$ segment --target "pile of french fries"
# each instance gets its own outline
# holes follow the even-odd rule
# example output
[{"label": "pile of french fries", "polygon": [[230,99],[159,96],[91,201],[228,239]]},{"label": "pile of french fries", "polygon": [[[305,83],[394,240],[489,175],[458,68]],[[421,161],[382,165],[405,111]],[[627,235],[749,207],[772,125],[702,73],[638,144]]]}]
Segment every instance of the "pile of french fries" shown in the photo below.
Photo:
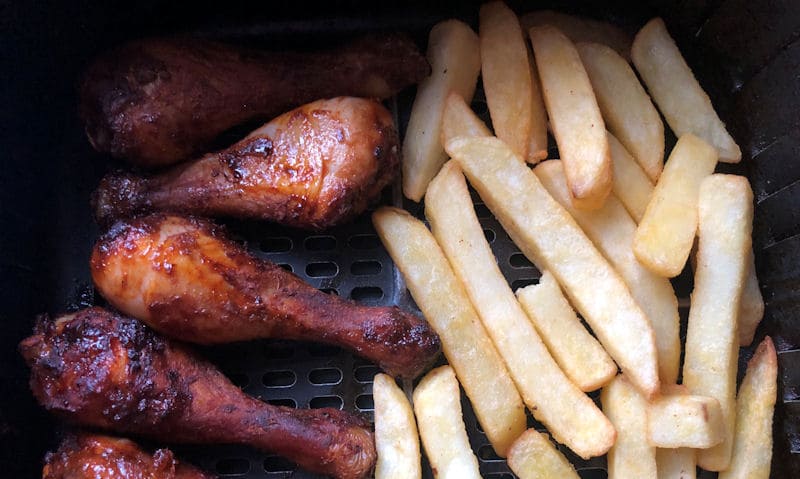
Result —
[{"label": "pile of french fries", "polygon": [[[552,12],[532,12],[520,18],[501,1],[481,6],[478,33],[455,19],[434,26],[427,51],[433,75],[419,86],[404,143],[403,190],[408,199],[425,201],[425,215],[430,227],[403,210],[384,206],[373,214],[374,225],[418,306],[441,338],[448,365],[433,370],[420,381],[409,398],[388,375],[376,376],[374,388],[378,478],[421,477],[419,438],[436,477],[480,478],[479,463],[468,442],[459,400],[459,382],[496,454],[521,478],[579,477],[553,440],[584,459],[607,454],[609,478],[693,478],[697,468],[720,472],[720,478],[768,478],[772,451],[771,423],[776,397],[777,359],[769,336],[758,345],[737,395],[736,384],[739,347],[751,344],[764,309],[755,274],[751,237],[753,213],[752,193],[745,177],[714,173],[718,161],[739,162],[742,155],[659,18],[651,20],[632,39],[611,24]],[[468,181],[520,250],[543,273],[539,283],[513,291],[501,272],[473,208]],[[682,366],[677,299],[669,279],[679,274],[688,263],[694,265],[694,283]],[[493,127],[489,129],[469,108],[480,75]],[[665,129],[659,110],[678,139],[665,161]],[[546,160],[548,130],[553,133],[560,158]],[[546,428],[549,435],[527,427],[525,408]],[[599,406],[586,394],[601,388]]]}]

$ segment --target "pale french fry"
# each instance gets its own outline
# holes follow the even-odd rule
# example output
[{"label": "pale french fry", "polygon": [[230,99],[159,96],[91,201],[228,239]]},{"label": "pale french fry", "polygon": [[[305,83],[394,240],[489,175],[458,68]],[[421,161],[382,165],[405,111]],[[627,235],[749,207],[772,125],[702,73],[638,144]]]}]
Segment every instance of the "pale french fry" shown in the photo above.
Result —
[{"label": "pale french fry", "polygon": [[713,471],[725,470],[730,464],[736,418],[735,395],[739,343],[737,314],[746,271],[747,255],[752,245],[751,238],[753,213],[752,192],[746,177],[716,174],[705,179],[700,188],[698,206],[699,215],[697,264],[688,323],[683,374],[683,382],[692,394],[715,397],[720,403],[725,424],[725,437],[722,443],[712,448],[698,451],[698,466]]},{"label": "pale french fry", "polygon": [[720,443],[724,437],[725,431],[721,408],[718,400],[711,397],[686,394],[663,394],[647,405],[647,438],[650,445],[661,448],[694,448],[701,449],[708,448]]},{"label": "pale french fry", "polygon": [[657,478],[656,449],[648,444],[647,440],[646,419],[647,402],[637,391],[624,375],[619,375],[602,389],[601,400],[603,410],[612,422],[618,432],[617,441],[608,453],[608,479],[628,479],[633,478],[642,479]]},{"label": "pale french fry", "polygon": [[461,96],[457,93],[451,92],[448,96],[445,105],[442,119],[441,136],[441,140],[443,145],[456,136],[492,136],[491,132],[486,126],[484,122],[480,120]]},{"label": "pale french fry", "polygon": [[751,248],[748,257],[748,261],[746,277],[738,314],[739,322],[739,338],[740,346],[749,346],[752,342],[758,325],[763,317],[765,305],[759,286],[755,266],[755,255]]},{"label": "pale french fry", "polygon": [[447,20],[434,26],[429,35],[427,57],[433,73],[419,84],[409,120],[403,144],[402,178],[404,195],[415,201],[421,201],[429,182],[436,174],[446,158],[440,139],[440,131],[445,101],[451,91],[458,93],[468,102],[472,99],[476,86],[480,65],[479,39],[469,26],[457,20]]},{"label": "pale french fry", "polygon": [[655,17],[643,27],[634,38],[631,51],[633,62],[653,98],[677,137],[691,133],[701,138],[718,150],[720,162],[739,163],[742,151],[727,131],[724,124],[717,115],[709,98],[696,79],[667,30],[663,20]]},{"label": "pale french fry", "polygon": [[548,122],[547,115],[542,94],[542,90],[534,57],[529,49],[527,53],[531,69],[531,112],[532,116],[531,123],[531,133],[529,142],[527,162],[534,164],[547,158],[548,152]]},{"label": "pale french fry", "polygon": [[595,338],[588,331],[581,322],[563,294],[554,277],[547,271],[543,271],[538,284],[519,289],[516,293],[518,300],[541,336],[555,360],[568,377],[583,391],[594,391],[609,381],[617,374],[617,366]]},{"label": "pale french fry", "polygon": [[482,81],[495,135],[504,141],[522,158],[527,158],[530,138],[532,115],[531,111],[532,103],[531,69],[529,64],[526,40],[515,13],[501,1],[493,1],[480,6],[479,29]]},{"label": "pale french fry", "polygon": [[404,393],[397,385],[393,378],[380,372],[374,377],[373,386],[374,413],[375,423],[375,441],[377,453],[377,460],[375,472],[375,479],[412,479],[421,477],[421,461],[419,439],[414,415],[408,399]]},{"label": "pale french fry", "polygon": [[637,228],[634,241],[634,251],[638,260],[653,272],[665,277],[673,277],[678,275],[684,267],[692,247],[697,229],[698,215],[697,209],[698,194],[701,182],[713,172],[717,162],[717,153],[715,149],[699,138],[691,134],[686,134],[679,139],[671,153],[652,195],[644,215]]},{"label": "pale french fry", "polygon": [[663,384],[672,384],[677,382],[680,364],[680,323],[677,298],[669,280],[654,274],[638,262],[633,252],[633,243],[636,230],[636,225],[618,199],[613,195],[608,198],[602,208],[592,212],[575,209],[571,204],[561,161],[546,161],[538,165],[534,170],[537,176],[549,193],[570,213],[593,243],[621,275],[634,298],[649,319],[655,333],[655,339],[658,356],[659,376]]},{"label": "pale french fry", "polygon": [[596,209],[601,206],[611,190],[612,182],[611,163],[604,122],[588,77],[575,47],[569,39],[553,26],[545,25],[531,28],[529,32],[541,83],[546,108],[561,158],[564,162],[572,199],[576,206],[583,209]]},{"label": "pale french fry", "polygon": [[580,479],[574,468],[564,456],[552,444],[545,434],[540,433],[534,429],[528,429],[515,441],[510,450],[507,460],[509,468],[521,479],[548,479],[552,478],[567,479]]},{"label": "pale french fry", "polygon": [[458,281],[440,247],[423,223],[406,212],[397,208],[383,207],[373,212],[373,224],[384,245],[405,279],[412,296],[424,315],[441,339],[444,354],[455,371],[475,411],[476,416],[497,454],[504,458],[511,443],[527,428],[523,403],[505,366],[482,325],[463,287]]},{"label": "pale french fry", "polygon": [[435,478],[448,479],[480,479],[478,461],[470,447],[462,416],[459,387],[455,374],[450,366],[441,366],[425,375],[413,392],[414,411],[416,415],[421,439]]},{"label": "pale french fry", "polygon": [[587,321],[606,350],[646,397],[652,397],[659,391],[659,381],[654,334],[649,321],[631,295],[623,280],[601,255],[567,212],[550,196],[531,170],[501,141],[495,138],[469,138],[459,137],[447,143],[447,151],[459,164],[485,203],[524,254],[542,270],[549,270],[564,288],[572,303]]},{"label": "pale french fry", "polygon": [[771,338],[766,337],[758,347],[752,359],[749,361],[745,377],[740,387],[736,404],[736,426],[734,436],[734,447],[730,467],[719,475],[719,479],[768,479],[770,475],[773,439],[772,434],[772,422],[777,393],[777,355]]},{"label": "pale french fry", "polygon": [[553,359],[520,305],[499,268],[476,215],[463,173],[455,162],[447,162],[430,184],[426,195],[425,212],[433,233],[466,291],[479,316],[505,363],[525,403],[535,418],[546,426],[555,439],[585,459],[605,454],[614,443],[615,433],[613,426],[589,397],[576,387],[564,374]]},{"label": "pale french fry", "polygon": [[612,191],[623,204],[628,212],[637,223],[641,221],[654,190],[654,186],[645,172],[625,148],[612,134],[607,133],[612,163],[613,184]]},{"label": "pale french fry", "polygon": [[656,453],[656,460],[659,479],[696,479],[696,454],[694,449],[688,448],[667,449],[661,448],[657,448]]},{"label": "pale french fry", "polygon": [[549,25],[554,26],[560,30],[575,43],[582,42],[595,42],[609,46],[626,59],[630,59],[631,44],[632,40],[630,36],[621,29],[607,22],[548,10],[542,10],[527,13],[521,16],[520,20],[524,30],[529,30],[532,26]]},{"label": "pale french fry", "polygon": [[627,61],[609,47],[598,43],[577,43],[576,47],[588,75],[604,120],[608,128],[633,156],[652,181],[656,181],[663,167],[664,151],[664,127],[658,112]]}]

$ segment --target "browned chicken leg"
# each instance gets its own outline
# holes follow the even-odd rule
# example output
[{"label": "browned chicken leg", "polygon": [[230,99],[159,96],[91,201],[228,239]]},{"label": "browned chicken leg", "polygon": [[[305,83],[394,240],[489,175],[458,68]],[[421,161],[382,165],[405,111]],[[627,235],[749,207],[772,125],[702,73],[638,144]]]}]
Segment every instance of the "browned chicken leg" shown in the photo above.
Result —
[{"label": "browned chicken leg", "polygon": [[219,230],[207,221],[155,214],[115,225],[95,246],[91,260],[91,273],[98,290],[117,309],[143,321],[161,333],[185,341],[204,344],[220,343],[261,338],[276,338],[319,341],[347,348],[376,363],[393,375],[414,377],[433,362],[439,351],[439,340],[427,322],[396,307],[377,307],[363,306],[319,291],[278,266],[249,254],[240,246],[225,239]]},{"label": "browned chicken leg", "polygon": [[269,220],[307,229],[324,229],[361,213],[393,179],[399,169],[398,138],[390,113],[378,102],[349,97],[312,102],[280,116],[253,132],[246,138],[227,149],[175,167],[164,173],[146,178],[124,173],[113,173],[104,178],[94,196],[96,215],[100,223],[109,224],[114,220],[145,212],[163,210],[207,216],[223,216]]},{"label": "browned chicken leg", "polygon": [[70,435],[64,439],[57,450],[46,455],[41,479],[211,479],[216,476],[202,472],[190,465],[177,461],[169,449],[158,449],[152,455],[130,440],[98,434],[83,433],[76,435]]},{"label": "browned chicken leg", "polygon": [[145,167],[165,166],[198,154],[220,133],[249,120],[266,120],[310,101],[338,96],[353,96],[385,99],[428,75],[429,66],[412,41],[403,35],[389,34],[363,38],[339,49],[320,53],[279,53],[250,50],[197,39],[181,38],[154,38],[129,43],[102,56],[89,69],[82,83],[80,109],[89,139],[96,149]]},{"label": "browned chicken leg", "polygon": [[182,345],[162,338],[138,321],[100,308],[90,308],[51,321],[43,317],[37,325],[34,334],[20,343],[20,351],[31,369],[30,385],[34,395],[45,408],[76,424],[156,438],[161,441],[191,443],[231,443],[248,445],[284,456],[308,470],[341,478],[362,478],[370,472],[376,459],[373,438],[366,420],[335,408],[303,410],[269,405],[245,394],[210,364],[200,359]]}]

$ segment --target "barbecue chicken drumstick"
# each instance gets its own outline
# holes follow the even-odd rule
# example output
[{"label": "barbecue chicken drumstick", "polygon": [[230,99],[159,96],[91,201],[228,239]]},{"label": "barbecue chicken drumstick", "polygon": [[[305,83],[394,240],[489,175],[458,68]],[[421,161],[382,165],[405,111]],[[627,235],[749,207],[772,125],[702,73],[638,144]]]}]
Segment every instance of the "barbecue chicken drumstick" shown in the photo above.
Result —
[{"label": "barbecue chicken drumstick", "polygon": [[109,224],[118,219],[156,210],[163,210],[206,216],[223,216],[276,221],[290,226],[315,230],[324,229],[351,218],[363,211],[395,177],[399,166],[399,140],[390,114],[379,102],[351,97],[342,97],[310,103],[285,114],[252,132],[249,136],[225,150],[207,155],[154,176],[142,177],[127,173],[112,173],[104,178],[94,196],[96,216],[100,224]]},{"label": "barbecue chicken drumstick", "polygon": [[225,239],[219,228],[204,220],[158,214],[154,214],[114,225],[95,245],[91,259],[91,273],[97,289],[115,308],[142,321],[163,334],[183,341],[205,344],[222,343],[260,338],[277,338],[323,342],[346,348],[376,363],[392,375],[413,378],[433,362],[440,351],[438,337],[425,320],[395,307],[365,306],[319,291],[273,263],[253,256],[239,245]]},{"label": "barbecue chicken drumstick", "polygon": [[144,167],[166,166],[203,152],[214,139],[232,127],[253,120],[267,120],[298,106],[322,98],[349,96],[385,99],[426,77],[430,70],[428,63],[412,41],[404,35],[386,34],[366,37],[335,50],[315,53],[291,53],[263,52],[192,38],[154,38],[131,42],[101,56],[86,72],[80,88],[80,112],[85,124],[87,136],[95,149]]},{"label": "barbecue chicken drumstick", "polygon": [[20,351],[31,369],[30,387],[41,405],[71,422],[86,426],[145,436],[168,442],[193,443],[231,443],[247,445],[284,456],[307,470],[340,478],[360,478],[370,473],[376,458],[372,434],[366,421],[352,414],[331,408],[303,410],[269,405],[245,394],[212,365],[200,359],[182,345],[159,336],[140,322],[100,308],[90,308],[51,321],[42,317],[32,335],[20,344]]}]

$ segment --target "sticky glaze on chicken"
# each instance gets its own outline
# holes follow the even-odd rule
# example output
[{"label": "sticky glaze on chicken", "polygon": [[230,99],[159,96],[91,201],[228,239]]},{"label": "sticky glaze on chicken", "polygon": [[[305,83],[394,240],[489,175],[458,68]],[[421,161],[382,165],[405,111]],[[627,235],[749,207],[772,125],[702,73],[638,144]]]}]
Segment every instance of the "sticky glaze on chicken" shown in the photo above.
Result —
[{"label": "sticky glaze on chicken", "polygon": [[379,365],[390,374],[413,378],[433,362],[439,351],[439,339],[425,320],[394,307],[365,306],[319,291],[273,263],[253,256],[240,246],[225,239],[221,231],[208,221],[159,214],[155,214],[126,222],[118,223],[96,243],[91,260],[91,273],[97,289],[117,309],[143,321],[161,333],[183,341],[205,344],[221,343],[261,338],[275,338],[317,341],[347,348]]},{"label": "sticky glaze on chicken", "polygon": [[159,336],[139,321],[99,308],[90,308],[52,320],[41,318],[33,335],[22,342],[19,349],[31,369],[30,386],[40,405],[74,424],[155,438],[160,441],[182,443],[230,443],[247,445],[284,456],[308,470],[341,478],[362,478],[372,469],[376,456],[372,434],[365,420],[352,414],[332,408],[304,410],[269,405],[245,394],[209,363],[202,360],[182,345]]},{"label": "sticky glaze on chicken", "polygon": [[428,76],[429,66],[412,41],[403,35],[385,34],[363,38],[339,49],[318,53],[261,52],[198,39],[182,38],[155,38],[131,42],[100,57],[88,70],[81,84],[80,110],[89,140],[97,150],[145,167],[166,166],[204,152],[212,140],[230,128],[251,120],[267,120],[303,104],[322,98],[349,96],[385,99]]},{"label": "sticky glaze on chicken", "polygon": [[167,172],[147,178],[125,173],[113,173],[104,178],[94,196],[96,216],[103,225],[139,213],[162,210],[207,216],[222,216],[276,221],[291,226],[309,229],[324,229],[351,218],[364,210],[394,178],[399,168],[398,137],[390,114],[379,102],[349,97],[313,102],[280,116],[252,133],[246,138],[227,149],[175,167]]},{"label": "sticky glaze on chicken", "polygon": [[126,439],[93,433],[69,434],[61,443],[57,451],[47,453],[41,479],[211,479],[215,476],[203,472],[190,465],[177,461],[169,449],[158,449],[151,454],[132,441]]}]

